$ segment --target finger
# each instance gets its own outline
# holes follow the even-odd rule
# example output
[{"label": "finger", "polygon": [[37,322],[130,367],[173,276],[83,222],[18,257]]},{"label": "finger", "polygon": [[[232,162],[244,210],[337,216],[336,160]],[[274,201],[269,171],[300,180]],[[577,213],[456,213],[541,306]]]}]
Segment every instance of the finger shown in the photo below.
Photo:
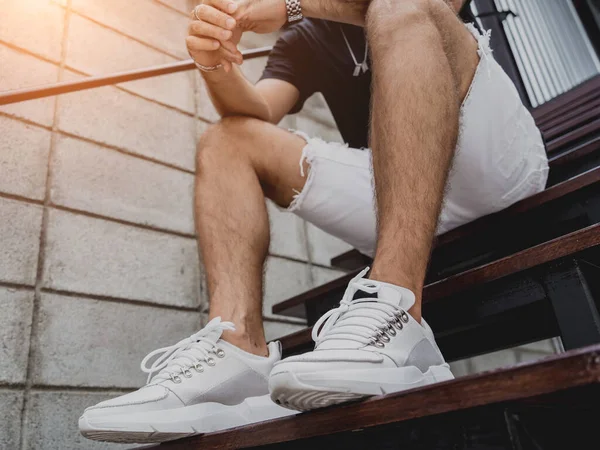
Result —
[{"label": "finger", "polygon": [[201,38],[194,36],[188,36],[186,39],[186,44],[189,52],[196,51],[213,51],[218,49],[221,45],[219,41],[213,39]]},{"label": "finger", "polygon": [[222,11],[230,14],[234,13],[237,9],[237,4],[229,0],[205,0],[203,3],[216,8]]},{"label": "finger", "polygon": [[203,4],[196,7],[196,12],[197,18],[201,20],[212,24],[222,28],[230,30],[234,28],[236,24],[235,19],[213,7],[208,5]]},{"label": "finger", "polygon": [[237,53],[233,53],[223,47],[221,47],[220,52],[223,57],[229,61],[236,64],[240,65],[243,61],[243,57]]},{"label": "finger", "polygon": [[242,57],[242,55],[235,44],[231,41],[225,41],[221,43],[222,47],[228,50],[232,53],[236,54],[241,57]]},{"label": "finger", "polygon": [[212,24],[202,21],[194,21],[190,23],[189,30],[189,34],[192,35],[203,38],[213,38],[222,41],[226,41],[232,37],[232,31],[224,29]]}]

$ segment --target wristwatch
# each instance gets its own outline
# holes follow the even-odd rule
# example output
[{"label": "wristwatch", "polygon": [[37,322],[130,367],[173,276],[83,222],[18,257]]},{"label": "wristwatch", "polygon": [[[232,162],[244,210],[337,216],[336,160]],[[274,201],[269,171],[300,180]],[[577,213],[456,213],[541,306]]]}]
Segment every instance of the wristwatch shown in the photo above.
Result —
[{"label": "wristwatch", "polygon": [[286,7],[287,13],[287,21],[290,23],[296,22],[303,19],[302,9],[300,4],[300,0],[285,0]]}]

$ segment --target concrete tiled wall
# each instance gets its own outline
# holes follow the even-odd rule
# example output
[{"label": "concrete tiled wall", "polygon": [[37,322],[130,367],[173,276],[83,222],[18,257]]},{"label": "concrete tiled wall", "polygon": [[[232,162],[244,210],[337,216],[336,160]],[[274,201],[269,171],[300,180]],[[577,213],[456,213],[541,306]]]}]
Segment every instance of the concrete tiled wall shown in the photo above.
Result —
[{"label": "concrete tiled wall", "polygon": [[[77,418],[85,407],[143,384],[146,378],[137,365],[146,353],[192,334],[205,323],[208,306],[197,255],[192,206],[193,198],[195,142],[211,122],[218,120],[198,73],[188,72],[0,107],[0,415],[0,449],[76,449],[123,448],[84,440],[77,433]],[[163,64],[187,58],[184,42],[192,0],[0,0],[0,91],[4,91]],[[271,305],[342,274],[329,268],[329,259],[347,248],[269,203],[272,241],[266,273],[265,326],[269,340],[304,328],[302,321],[271,315]],[[321,98],[315,97],[301,114],[284,119],[282,127],[299,127],[310,133],[336,137],[333,121]],[[266,59],[245,62],[241,70],[253,81],[259,78]],[[269,45],[277,36],[245,35],[242,45],[247,48]]]}]

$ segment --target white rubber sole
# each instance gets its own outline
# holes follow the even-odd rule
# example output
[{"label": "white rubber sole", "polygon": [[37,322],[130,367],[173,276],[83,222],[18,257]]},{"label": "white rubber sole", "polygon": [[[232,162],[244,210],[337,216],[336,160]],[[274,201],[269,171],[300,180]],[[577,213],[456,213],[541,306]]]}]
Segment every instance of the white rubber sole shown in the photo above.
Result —
[{"label": "white rubber sole", "polygon": [[304,411],[321,408],[337,404],[363,399],[368,397],[402,391],[435,383],[455,379],[447,364],[430,367],[428,371],[424,373],[417,368],[412,366],[388,369],[379,369],[313,372],[308,373],[279,372],[271,375],[269,385],[272,400],[279,405],[293,410]]},{"label": "white rubber sole", "polygon": [[268,395],[257,397],[252,397],[237,405],[229,406],[218,403],[204,403],[176,409],[130,414],[117,415],[95,416],[90,417],[85,414],[79,419],[79,428],[82,435],[89,439],[101,441],[123,443],[159,443],[197,434],[218,431],[225,429],[296,414],[294,412],[279,406],[272,402]]}]

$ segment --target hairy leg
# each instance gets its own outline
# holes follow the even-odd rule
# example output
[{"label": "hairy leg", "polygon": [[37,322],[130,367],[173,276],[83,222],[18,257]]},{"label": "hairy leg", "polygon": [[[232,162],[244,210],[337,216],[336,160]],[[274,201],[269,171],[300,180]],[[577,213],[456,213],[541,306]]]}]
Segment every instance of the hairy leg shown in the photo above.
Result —
[{"label": "hairy leg", "polygon": [[195,202],[196,226],[200,253],[206,271],[210,301],[210,316],[234,322],[236,326],[236,332],[225,332],[223,339],[251,353],[266,355],[267,351],[262,321],[262,289],[263,267],[269,245],[269,224],[264,196],[269,197],[281,206],[289,206],[295,192],[303,188],[305,179],[301,177],[298,165],[305,142],[300,138],[265,122],[248,118],[227,118],[204,133],[198,145]]},{"label": "hairy leg", "polygon": [[468,89],[478,63],[477,44],[449,6],[443,0],[413,0],[409,3],[391,0],[372,0],[367,17],[367,31],[373,59],[373,91],[371,141],[375,182],[378,223],[378,243],[371,278],[407,287],[415,292],[418,301],[410,312],[418,320],[421,316],[421,294],[435,230],[441,207],[444,188],[457,140],[460,104]]}]

